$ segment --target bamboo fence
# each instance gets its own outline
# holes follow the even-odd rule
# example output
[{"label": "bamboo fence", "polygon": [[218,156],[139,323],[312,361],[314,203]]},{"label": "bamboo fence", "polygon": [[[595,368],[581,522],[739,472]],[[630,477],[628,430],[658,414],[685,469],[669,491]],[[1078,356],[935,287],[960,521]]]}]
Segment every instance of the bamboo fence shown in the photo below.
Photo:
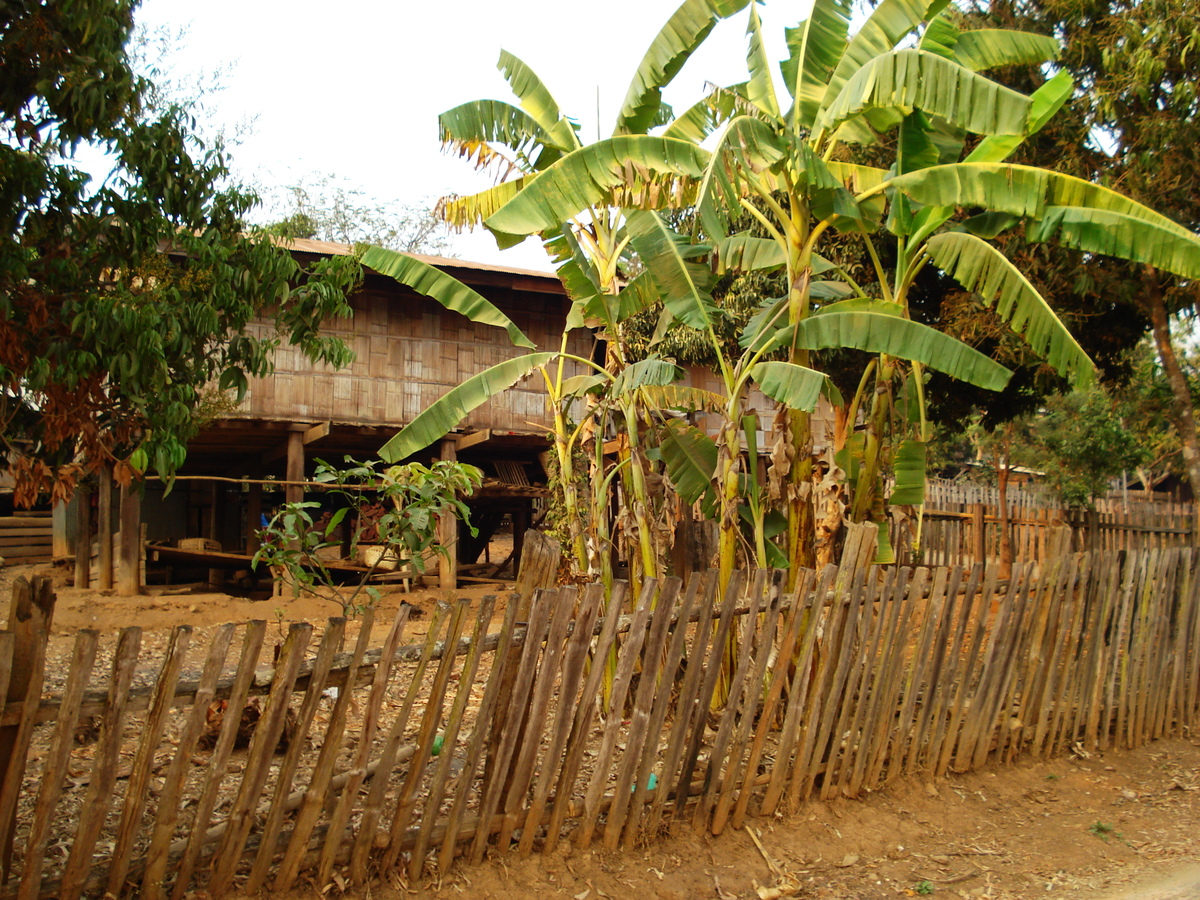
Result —
[{"label": "bamboo fence", "polygon": [[922,518],[895,509],[890,537],[902,563],[947,566],[1001,561],[1001,533],[1007,527],[1014,560],[1044,560],[1060,529],[1071,528],[1071,550],[1097,552],[1195,546],[1200,534],[1196,522],[1196,505],[1167,499],[1129,499],[1118,495],[1098,500],[1094,511],[1068,510],[1051,493],[1036,486],[1012,486],[1003,510],[995,486],[929,479]]},{"label": "bamboo fence", "polygon": [[[111,651],[110,675],[95,674],[99,634],[79,632],[62,692],[43,696],[44,634],[30,643],[44,586],[24,586],[25,630],[1,635],[0,688],[8,699],[0,725],[0,762],[11,759],[0,794],[0,834],[14,850],[3,897],[180,896],[199,887],[211,896],[343,879],[358,884],[381,872],[414,879],[446,872],[458,856],[473,864],[489,855],[548,852],[561,842],[625,849],[679,827],[714,834],[754,817],[796,810],[809,799],[859,795],[912,772],[934,777],[1033,756],[1138,745],[1194,725],[1199,701],[1200,596],[1193,548],[1156,548],[1141,552],[1070,552],[1063,533],[1041,567],[1020,565],[1001,583],[995,567],[879,568],[853,564],[801,572],[792,590],[779,572],[737,573],[721,592],[713,574],[649,585],[635,598],[594,585],[509,596],[502,613],[496,598],[438,604],[423,642],[407,644],[408,607],[383,628],[382,646],[372,648],[370,617],[344,653],[345,621],[333,618],[320,636],[307,623],[290,626],[271,671],[255,670],[268,630],[263,621],[221,627],[206,647],[190,647],[188,626],[176,628],[163,659],[141,659],[139,628],[124,628]],[[852,530],[848,561],[873,548],[868,528]],[[249,702],[259,713],[248,747],[237,746]],[[77,725],[98,722],[94,743],[76,744]],[[720,666],[731,640],[737,644],[732,667]]]}]

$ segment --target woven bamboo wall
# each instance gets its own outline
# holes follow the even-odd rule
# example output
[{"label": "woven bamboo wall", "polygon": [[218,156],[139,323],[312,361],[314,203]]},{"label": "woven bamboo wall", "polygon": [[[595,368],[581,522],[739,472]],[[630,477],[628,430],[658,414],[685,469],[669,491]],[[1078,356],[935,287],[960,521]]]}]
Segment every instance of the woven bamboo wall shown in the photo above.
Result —
[{"label": "woven bamboo wall", "polygon": [[[355,352],[356,360],[344,371],[310,363],[303,353],[285,344],[275,356],[275,375],[265,379],[253,379],[238,415],[287,421],[326,420],[343,423],[398,426],[408,422],[451,388],[493,365],[528,351],[512,346],[503,330],[473,323],[431,301],[397,286],[395,290],[367,289],[352,298],[354,318],[330,320],[325,331],[340,338]],[[526,292],[502,288],[480,289],[543,350],[559,350],[567,303],[558,294]],[[463,423],[467,429],[531,432],[549,424],[540,376],[534,376],[476,410]],[[576,331],[569,346],[571,353],[590,356],[592,337],[583,331]],[[257,332],[266,334],[265,324]]]}]

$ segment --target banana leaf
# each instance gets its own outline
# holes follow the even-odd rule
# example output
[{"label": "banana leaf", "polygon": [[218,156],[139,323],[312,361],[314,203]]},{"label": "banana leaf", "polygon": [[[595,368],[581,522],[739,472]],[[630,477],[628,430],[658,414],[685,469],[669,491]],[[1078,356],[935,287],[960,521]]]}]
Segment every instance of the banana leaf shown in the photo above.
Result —
[{"label": "banana leaf", "polygon": [[489,227],[508,234],[532,234],[555,227],[594,205],[602,203],[647,208],[657,208],[685,204],[687,182],[703,174],[709,158],[706,151],[686,141],[641,135],[628,135],[597,142],[570,153],[543,171],[527,179],[523,190],[490,216],[486,222]]},{"label": "banana leaf", "polygon": [[506,330],[512,343],[516,346],[534,349],[537,345],[494,305],[480,294],[439,269],[401,252],[377,247],[368,247],[362,258],[363,264],[410,287],[417,292],[436,301],[449,310],[460,313],[474,322],[499,327]]},{"label": "banana leaf", "polygon": [[927,445],[921,441],[909,439],[902,442],[897,451],[893,461],[894,487],[888,502],[897,505],[923,505],[925,498]]},{"label": "banana leaf", "polygon": [[502,51],[497,66],[521,102],[521,106],[551,139],[552,144],[565,152],[580,147],[575,125],[564,117],[548,89],[532,69],[516,56],[506,51]]},{"label": "banana leaf", "polygon": [[384,462],[393,463],[399,462],[440,439],[456,427],[472,411],[512,386],[538,368],[549,363],[559,356],[554,352],[538,352],[524,355],[502,362],[470,378],[441,397],[422,412],[384,445],[379,451],[380,457]]},{"label": "banana leaf", "polygon": [[924,245],[933,262],[967,289],[976,293],[986,305],[993,307],[997,315],[1037,353],[1078,389],[1094,383],[1096,367],[1043,297],[1012,263],[997,249],[971,234],[962,231],[935,235]]},{"label": "banana leaf", "polygon": [[814,411],[825,384],[826,376],[822,373],[794,363],[779,361],[759,362],[750,368],[749,375],[765,395],[791,409],[810,412]]},{"label": "banana leaf", "polygon": [[870,109],[891,108],[905,112],[920,109],[976,134],[1023,134],[1027,132],[1031,101],[1028,97],[932,53],[911,49],[891,52],[872,60],[847,81],[839,94],[823,109],[816,122],[816,128],[832,131],[842,122]]},{"label": "banana leaf", "polygon": [[676,10],[654,39],[637,68],[619,113],[614,134],[644,134],[655,120],[661,104],[662,89],[671,81],[708,35],[719,20],[733,15],[745,8],[750,0],[685,0]]},{"label": "banana leaf", "polygon": [[710,248],[691,244],[687,238],[674,232],[657,213],[650,211],[628,210],[626,214],[626,227],[630,242],[660,291],[662,301],[673,318],[692,328],[705,329],[713,327],[720,313],[711,294],[712,272],[705,263],[694,261],[706,256]]},{"label": "banana leaf", "polygon": [[677,420],[669,420],[664,425],[660,441],[660,450],[669,477],[680,497],[689,506],[704,498],[705,513],[711,516],[716,507],[716,494],[712,484],[718,460],[718,449],[716,443],[698,428]]},{"label": "banana leaf", "polygon": [[[921,363],[957,379],[990,390],[1003,390],[1012,374],[1010,370],[959,340],[923,324],[907,319],[875,312],[833,312],[805,319],[796,326],[796,346],[812,349],[856,349],[893,356]],[[785,334],[780,340],[788,341]]]}]

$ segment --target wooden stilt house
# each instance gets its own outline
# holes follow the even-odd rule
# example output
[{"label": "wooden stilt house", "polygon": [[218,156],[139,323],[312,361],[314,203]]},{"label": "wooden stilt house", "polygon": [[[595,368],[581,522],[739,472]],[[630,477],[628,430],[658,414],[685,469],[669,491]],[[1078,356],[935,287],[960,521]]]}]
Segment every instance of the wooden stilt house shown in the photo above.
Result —
[{"label": "wooden stilt house", "polygon": [[[512,346],[501,330],[476,324],[368,268],[362,288],[351,299],[352,317],[327,322],[327,331],[340,337],[355,353],[355,362],[340,371],[310,362],[301,352],[285,344],[276,354],[274,375],[252,381],[241,405],[218,411],[189,445],[186,461],[170,494],[151,480],[142,494],[101,484],[98,498],[77,496],[63,522],[63,540],[75,548],[78,575],[103,588],[115,585],[120,593],[136,592],[142,579],[132,561],[140,556],[140,534],[153,545],[170,545],[174,562],[210,565],[216,582],[220,571],[244,571],[257,547],[256,533],[274,505],[301,498],[317,458],[340,464],[348,454],[358,460],[377,459],[380,446],[439,396],[485,368],[526,351]],[[535,498],[545,494],[541,454],[547,450],[546,428],[551,424],[540,379],[532,378],[488,402],[426,452],[426,458],[457,458],[485,470],[485,488],[472,504],[488,523],[510,515],[518,542],[530,520]],[[542,350],[559,348],[568,305],[562,285],[554,274],[434,257],[420,257],[478,291],[511,318]],[[298,239],[291,248],[304,264],[319,256],[350,253],[346,245]],[[79,534],[119,532],[135,538],[116,541],[108,554],[101,538],[96,559],[89,564],[88,541],[76,539]],[[594,338],[583,330],[572,333],[571,353],[591,356]],[[454,561],[441,567],[445,586],[454,584]],[[478,542],[463,546],[464,556],[478,552]],[[272,491],[272,480],[292,484]]]}]

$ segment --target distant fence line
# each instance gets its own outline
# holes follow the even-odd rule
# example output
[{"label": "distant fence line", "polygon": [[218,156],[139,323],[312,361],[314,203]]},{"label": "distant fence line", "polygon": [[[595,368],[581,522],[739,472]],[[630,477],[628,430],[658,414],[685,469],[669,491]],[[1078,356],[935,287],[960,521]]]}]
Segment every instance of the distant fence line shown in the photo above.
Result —
[{"label": "distant fence line", "polygon": [[[1094,511],[1068,510],[1049,491],[1016,485],[1007,491],[1006,513],[1013,560],[1043,561],[1059,529],[1070,528],[1070,550],[1091,552],[1197,546],[1196,508],[1193,504],[1167,499],[1126,499],[1117,495],[1098,500]],[[896,516],[891,535],[900,563],[934,565],[970,565],[976,562],[1000,562],[1003,519],[996,487],[930,478],[919,536],[916,516]]]},{"label": "distant fence line", "polygon": [[[796,810],[810,799],[860,795],[909,772],[935,776],[1031,756],[1134,746],[1193,726],[1200,701],[1200,604],[1194,548],[1160,548],[1139,552],[1070,552],[1063,532],[1041,566],[1017,565],[1003,582],[995,566],[882,569],[857,565],[871,539],[869,527],[852,529],[846,565],[801,573],[793,591],[778,572],[737,573],[721,593],[713,574],[649,585],[636,599],[593,585],[540,592],[525,602],[512,595],[496,631],[497,598],[438,604],[422,642],[404,647],[408,608],[392,622],[380,651],[368,652],[369,616],[347,657],[339,654],[346,622],[333,618],[319,640],[308,623],[290,626],[270,676],[256,676],[266,694],[247,748],[237,747],[267,630],[265,622],[223,627],[192,657],[187,626],[176,629],[163,659],[141,659],[137,627],[120,632],[103,696],[87,691],[100,637],[90,630],[79,633],[62,693],[43,698],[39,657],[46,643],[0,632],[0,671],[31,675],[18,697],[9,689],[1,733],[13,761],[0,789],[0,824],[17,808],[12,881],[1,897],[71,899],[85,894],[179,898],[198,886],[216,898],[232,890],[287,889],[304,873],[320,888],[336,873],[355,883],[401,867],[413,878],[446,872],[455,858],[551,851],[559,842],[626,848],[675,827],[716,834],[749,818]],[[96,718],[92,744],[75,743],[84,705]],[[131,694],[133,675],[149,665],[159,674]]]}]

